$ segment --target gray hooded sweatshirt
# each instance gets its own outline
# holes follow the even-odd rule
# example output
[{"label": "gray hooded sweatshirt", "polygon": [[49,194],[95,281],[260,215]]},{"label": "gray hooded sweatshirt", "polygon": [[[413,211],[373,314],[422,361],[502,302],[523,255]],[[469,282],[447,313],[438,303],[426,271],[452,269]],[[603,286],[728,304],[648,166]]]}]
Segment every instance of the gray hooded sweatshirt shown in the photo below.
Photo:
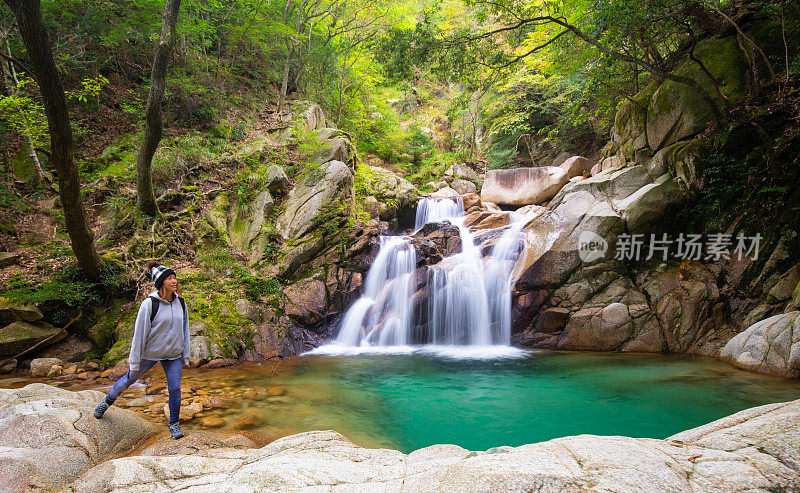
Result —
[{"label": "gray hooded sweatshirt", "polygon": [[[131,371],[138,371],[142,359],[153,360],[175,359],[182,358],[184,365],[188,365],[190,346],[188,324],[188,313],[183,308],[176,293],[172,302],[167,301],[159,296],[157,292],[153,292],[141,303],[136,320],[129,358],[129,366]],[[159,308],[151,324],[150,320],[152,303],[151,297],[158,298]]]}]

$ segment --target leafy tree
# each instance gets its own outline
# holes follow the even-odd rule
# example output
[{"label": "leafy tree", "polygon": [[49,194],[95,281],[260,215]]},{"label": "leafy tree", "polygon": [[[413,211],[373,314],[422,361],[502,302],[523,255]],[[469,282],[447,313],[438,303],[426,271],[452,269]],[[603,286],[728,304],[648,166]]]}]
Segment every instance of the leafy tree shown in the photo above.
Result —
[{"label": "leafy tree", "polygon": [[58,174],[59,191],[65,216],[65,220],[73,250],[84,273],[89,279],[98,279],[101,274],[101,260],[95,248],[93,234],[87,223],[85,210],[81,198],[78,174],[73,155],[73,141],[66,101],[60,77],[52,54],[50,42],[42,20],[39,0],[4,0],[15,14],[19,31],[25,46],[31,66],[30,71],[34,76],[40,88],[47,118],[50,136],[51,160]]}]

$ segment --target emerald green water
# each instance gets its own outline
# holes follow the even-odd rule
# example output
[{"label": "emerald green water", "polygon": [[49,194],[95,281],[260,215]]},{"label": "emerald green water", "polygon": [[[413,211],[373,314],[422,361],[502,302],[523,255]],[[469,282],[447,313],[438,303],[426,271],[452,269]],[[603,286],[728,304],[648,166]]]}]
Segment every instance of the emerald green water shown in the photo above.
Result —
[{"label": "emerald green water", "polygon": [[335,429],[362,445],[391,447],[406,452],[437,443],[453,443],[474,451],[502,445],[514,446],[582,433],[662,438],[750,407],[800,398],[800,382],[745,372],[707,358],[643,354],[571,353],[536,353],[521,359],[489,360],[454,360],[421,355],[304,356],[286,370],[259,383],[266,386],[280,386],[287,390],[285,395],[253,403],[268,424],[265,431],[296,432],[319,429]]}]

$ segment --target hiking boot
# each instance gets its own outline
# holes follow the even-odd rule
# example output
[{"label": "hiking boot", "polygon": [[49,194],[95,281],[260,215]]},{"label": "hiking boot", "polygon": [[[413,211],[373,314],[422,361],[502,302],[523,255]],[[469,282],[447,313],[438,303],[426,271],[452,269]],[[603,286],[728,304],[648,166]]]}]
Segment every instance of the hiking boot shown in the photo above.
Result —
[{"label": "hiking boot", "polygon": [[174,423],[169,423],[168,426],[171,435],[173,439],[178,439],[183,437],[184,433],[180,430],[178,421]]},{"label": "hiking boot", "polygon": [[105,397],[97,405],[94,410],[93,414],[95,418],[100,419],[102,418],[105,412],[109,409],[110,405],[107,401]]}]

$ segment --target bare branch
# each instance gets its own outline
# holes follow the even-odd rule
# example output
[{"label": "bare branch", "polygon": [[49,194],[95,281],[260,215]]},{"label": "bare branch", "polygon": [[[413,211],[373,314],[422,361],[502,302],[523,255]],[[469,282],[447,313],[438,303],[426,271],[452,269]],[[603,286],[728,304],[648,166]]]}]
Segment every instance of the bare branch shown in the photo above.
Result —
[{"label": "bare branch", "polygon": [[16,65],[21,69],[28,74],[33,75],[33,72],[27,65],[20,61],[7,55],[0,50],[0,57]]}]

